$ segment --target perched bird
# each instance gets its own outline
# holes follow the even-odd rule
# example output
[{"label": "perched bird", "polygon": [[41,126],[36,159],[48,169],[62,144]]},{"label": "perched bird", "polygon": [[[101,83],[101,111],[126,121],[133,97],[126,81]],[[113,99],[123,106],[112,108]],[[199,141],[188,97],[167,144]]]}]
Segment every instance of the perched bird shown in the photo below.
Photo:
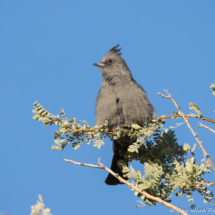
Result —
[{"label": "perched bird", "polygon": [[[140,122],[146,122],[150,120],[154,111],[154,109],[142,87],[134,80],[130,71],[124,60],[121,56],[120,49],[117,49],[119,45],[115,46],[109,51],[107,53],[100,62],[92,65],[100,67],[101,73],[103,80],[100,91],[99,91],[96,102],[96,124],[100,125],[104,124],[106,119],[108,122],[108,127],[113,128],[126,124],[128,125]],[[125,159],[119,154],[119,149],[126,147],[126,148],[137,140],[129,137],[123,137],[113,141],[113,156],[111,168],[112,171],[118,174],[125,179],[128,178],[123,177],[121,161]],[[110,185],[114,185],[121,184],[119,180],[110,174],[109,174],[105,181],[106,184]]]}]

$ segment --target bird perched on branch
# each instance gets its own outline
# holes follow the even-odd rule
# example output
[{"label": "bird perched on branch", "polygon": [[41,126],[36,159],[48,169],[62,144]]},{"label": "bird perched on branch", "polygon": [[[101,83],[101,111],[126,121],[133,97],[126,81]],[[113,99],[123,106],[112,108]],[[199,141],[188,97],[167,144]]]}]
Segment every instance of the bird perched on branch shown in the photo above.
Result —
[{"label": "bird perched on branch", "polygon": [[[130,71],[124,60],[121,56],[120,49],[117,49],[119,45],[117,45],[107,52],[103,59],[98,63],[92,64],[99,67],[100,67],[103,80],[100,91],[99,91],[96,102],[96,124],[100,125],[104,124],[106,119],[108,122],[108,126],[111,128],[115,128],[122,125],[126,124],[128,125],[140,122],[144,123],[150,120],[154,111],[154,109],[142,87],[134,80]],[[125,159],[119,154],[120,148],[127,147],[137,141],[128,137],[124,137],[113,141],[113,157],[111,166],[111,170],[127,180],[127,178],[123,177],[121,161]],[[120,184],[120,181],[116,178],[113,175],[109,174],[105,181],[106,184],[111,185],[115,185]]]}]

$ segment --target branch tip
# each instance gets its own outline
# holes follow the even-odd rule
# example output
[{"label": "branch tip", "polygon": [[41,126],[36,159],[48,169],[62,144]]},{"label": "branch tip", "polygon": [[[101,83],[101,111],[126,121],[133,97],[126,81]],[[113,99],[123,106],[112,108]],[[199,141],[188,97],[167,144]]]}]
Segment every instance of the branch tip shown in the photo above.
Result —
[{"label": "branch tip", "polygon": [[201,129],[203,127],[209,130],[214,133],[215,133],[215,130],[211,129],[209,126],[203,125],[203,124],[199,122],[200,125],[199,126]]}]

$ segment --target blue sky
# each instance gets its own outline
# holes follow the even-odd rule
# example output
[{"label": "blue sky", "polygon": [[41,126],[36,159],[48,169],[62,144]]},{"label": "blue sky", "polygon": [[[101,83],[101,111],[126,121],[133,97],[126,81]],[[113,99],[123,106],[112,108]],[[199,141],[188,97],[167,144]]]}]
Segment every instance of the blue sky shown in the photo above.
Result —
[{"label": "blue sky", "polygon": [[[189,102],[197,103],[201,110],[204,117],[215,118],[215,99],[209,88],[211,83],[215,83],[215,2],[211,0],[204,1],[194,0],[186,1],[182,0],[166,1],[151,0],[123,1],[101,1],[95,0],[89,1],[25,0],[0,0],[0,76],[1,120],[0,129],[1,133],[0,168],[1,175],[0,186],[0,211],[6,211],[9,215],[30,214],[30,206],[36,203],[39,193],[43,196],[46,206],[50,208],[53,215],[86,214],[141,214],[168,213],[169,209],[161,205],[146,207],[139,209],[134,206],[138,199],[126,185],[112,186],[107,186],[104,182],[108,172],[91,168],[76,166],[62,161],[66,157],[76,161],[96,164],[99,156],[103,164],[110,166],[112,155],[111,142],[106,140],[105,145],[99,150],[91,145],[82,144],[81,148],[75,151],[71,146],[67,146],[64,151],[50,151],[53,144],[53,132],[58,129],[54,125],[50,127],[43,127],[42,123],[32,120],[32,105],[36,100],[52,113],[57,115],[60,108],[64,108],[68,117],[87,121],[92,127],[95,123],[95,101],[102,82],[100,71],[91,64],[101,60],[108,50],[119,43],[122,48],[122,56],[126,61],[136,81],[143,86],[156,110],[157,115],[170,115],[175,108],[171,101],[160,97],[157,93],[167,89],[180,106],[184,113],[189,114]],[[193,119],[189,121],[201,139],[205,148],[215,164],[214,149],[214,135],[207,130],[198,127],[198,120]],[[196,141],[185,124],[176,129],[179,144],[189,143],[192,147]],[[186,197],[173,198],[173,204],[184,209],[189,209],[189,203]],[[211,204],[204,204],[201,196],[194,194],[194,198],[197,208],[208,208]],[[204,156],[198,145],[196,151],[196,158],[200,161]],[[183,120],[168,120],[167,127]],[[209,181],[215,178],[214,172],[204,178]],[[142,167],[134,163],[133,166],[143,171]],[[205,123],[214,129],[214,125]]]}]

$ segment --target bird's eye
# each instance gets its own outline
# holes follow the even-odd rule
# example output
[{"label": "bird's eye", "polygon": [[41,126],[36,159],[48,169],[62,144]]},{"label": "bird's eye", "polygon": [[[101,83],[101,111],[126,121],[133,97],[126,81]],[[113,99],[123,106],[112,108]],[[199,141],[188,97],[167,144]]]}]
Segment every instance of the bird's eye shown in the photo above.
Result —
[{"label": "bird's eye", "polygon": [[108,64],[111,64],[112,62],[112,60],[110,60],[109,59]]}]

